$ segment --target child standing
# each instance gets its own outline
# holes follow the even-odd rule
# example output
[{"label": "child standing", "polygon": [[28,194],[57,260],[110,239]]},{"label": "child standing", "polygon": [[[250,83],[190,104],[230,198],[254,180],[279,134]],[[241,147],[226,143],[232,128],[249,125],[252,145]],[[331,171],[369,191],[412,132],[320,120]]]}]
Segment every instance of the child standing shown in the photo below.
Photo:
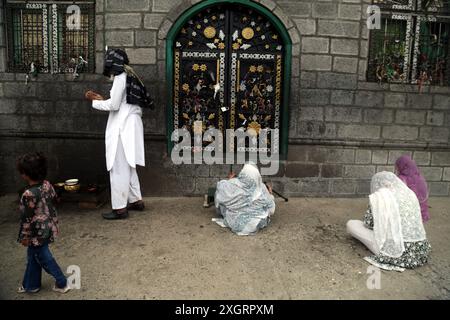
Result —
[{"label": "child standing", "polygon": [[58,233],[58,226],[57,213],[52,201],[56,196],[56,192],[48,181],[44,180],[47,173],[47,159],[40,153],[30,153],[20,157],[17,162],[17,168],[22,177],[28,185],[21,197],[20,204],[21,221],[18,242],[27,247],[27,265],[23,280],[22,285],[18,290],[19,293],[35,293],[39,291],[41,287],[41,279],[42,269],[55,278],[56,282],[53,290],[64,294],[70,290],[66,278],[61,269],[53,257],[48,247],[49,243],[53,242]]}]

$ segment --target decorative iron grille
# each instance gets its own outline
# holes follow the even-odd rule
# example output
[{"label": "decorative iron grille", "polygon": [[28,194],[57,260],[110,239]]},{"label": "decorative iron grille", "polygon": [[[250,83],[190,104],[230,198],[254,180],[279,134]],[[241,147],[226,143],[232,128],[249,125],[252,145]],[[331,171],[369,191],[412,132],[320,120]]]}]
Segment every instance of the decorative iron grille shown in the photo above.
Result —
[{"label": "decorative iron grille", "polygon": [[371,29],[369,45],[369,59],[367,73],[368,81],[414,83],[450,86],[450,40],[450,0],[374,0],[373,4],[378,5],[382,10],[381,29]]},{"label": "decorative iron grille", "polygon": [[34,2],[6,1],[6,11],[7,41],[8,53],[8,72],[29,72],[32,64],[39,73],[57,73],[94,72],[95,64],[95,1],[48,1]]},{"label": "decorative iron grille", "polygon": [[[190,131],[193,138],[195,133],[201,133],[213,128],[223,131],[229,129],[251,132],[254,143],[260,134],[267,133],[267,147],[258,146],[258,150],[265,152],[273,145],[278,146],[272,139],[269,129],[280,129],[283,84],[284,44],[280,34],[269,20],[250,8],[236,5],[223,6],[218,5],[205,9],[197,14],[183,26],[175,40],[174,49],[174,82],[173,86],[174,104],[173,108],[174,120],[174,130],[183,128]],[[246,140],[244,147],[237,151],[254,151]],[[202,146],[207,150],[211,141],[205,141]]]}]

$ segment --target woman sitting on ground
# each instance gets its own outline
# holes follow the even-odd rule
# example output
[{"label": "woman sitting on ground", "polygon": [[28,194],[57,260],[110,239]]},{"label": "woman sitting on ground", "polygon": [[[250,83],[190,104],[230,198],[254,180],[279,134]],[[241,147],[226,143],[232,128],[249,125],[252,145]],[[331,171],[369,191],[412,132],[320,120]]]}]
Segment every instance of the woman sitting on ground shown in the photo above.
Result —
[{"label": "woman sitting on ground", "polygon": [[421,217],[420,204],[414,192],[410,189],[392,172],[379,172],[373,176],[371,183],[370,206],[364,217],[364,221],[350,220],[347,224],[347,232],[367,246],[374,255],[363,259],[382,269],[389,270],[404,271],[405,268],[412,269],[426,264],[432,247],[427,240]]},{"label": "woman sitting on ground", "polygon": [[397,159],[395,164],[398,177],[415,193],[419,201],[420,205],[422,218],[423,222],[427,222],[430,218],[429,214],[428,197],[428,188],[425,179],[418,168],[415,162],[408,155],[404,155]]},{"label": "woman sitting on ground", "polygon": [[253,164],[246,164],[236,178],[233,173],[228,180],[218,181],[215,196],[215,206],[218,212],[223,218],[219,219],[212,219],[217,223],[223,227],[229,227],[232,231],[238,235],[250,235],[267,226],[270,221],[270,217],[275,213],[275,203],[270,186],[269,190],[263,182],[257,166]]}]

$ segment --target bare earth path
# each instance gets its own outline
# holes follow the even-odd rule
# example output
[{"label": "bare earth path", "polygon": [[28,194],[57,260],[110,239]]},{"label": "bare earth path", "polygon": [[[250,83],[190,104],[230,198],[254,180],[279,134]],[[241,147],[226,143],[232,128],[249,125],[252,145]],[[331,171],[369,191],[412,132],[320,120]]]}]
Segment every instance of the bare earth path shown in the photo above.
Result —
[{"label": "bare earth path", "polygon": [[381,272],[381,290],[369,290],[366,285],[368,264],[361,259],[370,253],[363,246],[345,233],[345,222],[351,218],[360,218],[367,205],[367,199],[337,199],[295,198],[286,203],[278,201],[276,215],[268,228],[253,237],[239,237],[211,222],[215,210],[202,208],[202,198],[145,198],[147,209],[143,212],[132,212],[129,220],[120,221],[103,221],[99,214],[108,209],[83,211],[72,205],[60,205],[61,235],[52,248],[55,257],[64,270],[70,265],[78,265],[81,269],[81,288],[62,296],[51,291],[52,279],[45,273],[41,292],[35,295],[19,295],[14,292],[21,281],[25,266],[25,249],[15,242],[18,230],[17,213],[12,196],[0,196],[0,298],[5,299],[450,299],[450,198],[434,198],[430,200],[432,220],[425,227],[433,248],[432,257],[427,267],[402,272]]}]

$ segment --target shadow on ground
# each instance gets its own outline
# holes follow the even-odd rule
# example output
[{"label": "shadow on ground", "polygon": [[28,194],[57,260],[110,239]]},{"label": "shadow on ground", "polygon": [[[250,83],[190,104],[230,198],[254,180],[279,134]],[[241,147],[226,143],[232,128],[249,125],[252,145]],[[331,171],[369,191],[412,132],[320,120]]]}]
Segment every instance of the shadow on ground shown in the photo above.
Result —
[{"label": "shadow on ground", "polygon": [[52,292],[52,279],[45,273],[41,293],[18,295],[16,291],[24,272],[26,249],[15,242],[18,230],[17,213],[12,196],[0,197],[0,298],[5,299],[450,299],[450,198],[434,198],[430,200],[432,220],[425,226],[433,249],[429,264],[421,268],[400,273],[382,271],[381,276],[381,289],[369,290],[366,286],[368,265],[362,258],[370,253],[363,246],[345,233],[345,222],[349,219],[360,218],[367,205],[367,199],[326,199],[304,198],[290,199],[289,203],[277,202],[277,212],[270,226],[255,236],[239,237],[211,222],[214,209],[202,209],[202,198],[145,198],[147,209],[143,212],[133,212],[127,221],[103,221],[99,214],[108,209],[83,211],[72,205],[59,206],[61,235],[52,247],[55,257],[64,270],[70,265],[78,265],[81,269],[81,289],[62,295]]}]

